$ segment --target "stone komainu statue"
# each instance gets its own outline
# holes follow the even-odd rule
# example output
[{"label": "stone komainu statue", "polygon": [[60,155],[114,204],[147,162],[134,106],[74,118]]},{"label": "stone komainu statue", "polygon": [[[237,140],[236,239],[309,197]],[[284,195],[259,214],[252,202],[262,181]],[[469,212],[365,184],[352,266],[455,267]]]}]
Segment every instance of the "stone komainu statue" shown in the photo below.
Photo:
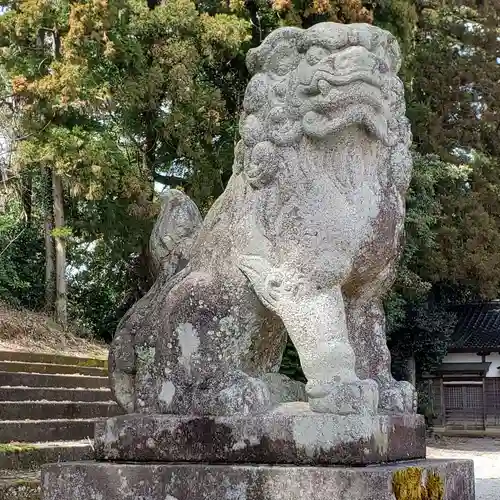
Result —
[{"label": "stone komainu statue", "polygon": [[411,173],[410,130],[405,114],[403,85],[397,76],[401,58],[396,40],[388,32],[369,25],[322,23],[309,29],[283,28],[272,33],[259,47],[249,52],[246,63],[253,76],[246,91],[240,125],[241,140],[235,150],[234,172],[223,195],[214,204],[202,224],[190,224],[197,236],[189,250],[189,262],[176,273],[167,265],[148,294],[129,311],[120,323],[110,352],[110,375],[115,397],[127,412],[220,415],[266,411],[272,405],[265,375],[279,370],[287,331],[297,348],[308,383],[306,389],[312,411],[342,414],[362,414],[415,412],[415,393],[412,385],[392,379],[381,298],[391,285],[398,256],[405,209],[404,199]]}]

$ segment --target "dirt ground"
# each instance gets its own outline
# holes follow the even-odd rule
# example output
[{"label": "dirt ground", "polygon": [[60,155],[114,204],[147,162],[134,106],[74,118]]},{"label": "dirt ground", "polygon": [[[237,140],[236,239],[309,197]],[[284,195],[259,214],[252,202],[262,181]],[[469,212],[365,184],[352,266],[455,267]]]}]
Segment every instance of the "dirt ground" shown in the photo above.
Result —
[{"label": "dirt ground", "polygon": [[444,438],[430,440],[428,444],[427,454],[428,458],[449,458],[472,459],[474,462],[476,485],[476,500],[500,500],[500,439],[484,438]]},{"label": "dirt ground", "polygon": [[83,336],[73,328],[63,330],[46,315],[25,310],[16,310],[0,302],[0,350],[11,351],[21,351],[66,354],[81,356],[107,357],[107,346],[87,336]]}]

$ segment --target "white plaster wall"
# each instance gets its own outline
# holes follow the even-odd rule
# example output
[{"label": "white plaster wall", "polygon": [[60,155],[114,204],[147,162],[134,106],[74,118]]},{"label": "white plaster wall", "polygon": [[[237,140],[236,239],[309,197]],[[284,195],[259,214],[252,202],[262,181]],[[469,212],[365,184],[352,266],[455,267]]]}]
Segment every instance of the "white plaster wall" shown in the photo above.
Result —
[{"label": "white plaster wall", "polygon": [[[475,362],[473,363],[481,362],[483,358],[474,353],[449,353],[444,357],[443,363],[468,363]],[[486,376],[489,377],[500,377],[500,370],[497,368],[500,367],[500,353],[493,353],[485,357],[485,362],[491,362],[490,368]]]}]

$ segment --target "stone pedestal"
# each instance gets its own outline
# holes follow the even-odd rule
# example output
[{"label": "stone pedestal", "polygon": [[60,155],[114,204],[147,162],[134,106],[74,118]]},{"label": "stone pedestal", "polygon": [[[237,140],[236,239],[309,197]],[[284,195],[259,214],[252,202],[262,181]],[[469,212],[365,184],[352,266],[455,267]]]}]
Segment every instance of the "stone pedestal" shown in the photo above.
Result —
[{"label": "stone pedestal", "polygon": [[443,488],[444,496],[429,496],[441,500],[474,500],[473,465],[471,461],[455,460],[425,460],[425,430],[422,417],[417,415],[383,416],[341,416],[311,412],[306,403],[292,403],[279,406],[272,412],[256,416],[206,417],[131,414],[112,418],[97,425],[95,440],[97,462],[49,464],[42,469],[42,500],[366,500],[407,500],[420,497],[395,496],[398,485],[413,488]]},{"label": "stone pedestal", "polygon": [[[414,477],[422,476],[422,482],[435,493],[440,484],[444,490],[444,496],[433,496],[429,498],[448,500],[474,500],[473,462],[461,460],[421,460],[390,465],[381,465],[361,467],[335,467],[224,465],[192,464],[147,464],[82,462],[78,463],[62,463],[45,466],[42,472],[42,500],[250,500],[405,500],[422,497],[418,496],[394,496],[393,482],[401,482],[418,487]],[[434,481],[428,478],[432,473]]]},{"label": "stone pedestal", "polygon": [[343,416],[312,412],[307,403],[288,403],[280,405],[273,411],[259,415],[220,417],[202,417],[171,415],[154,415],[132,414],[111,418],[96,425],[95,446],[97,460],[182,462],[284,464],[305,465],[359,465],[425,458],[425,423],[423,417],[415,414],[401,415],[353,415]]}]

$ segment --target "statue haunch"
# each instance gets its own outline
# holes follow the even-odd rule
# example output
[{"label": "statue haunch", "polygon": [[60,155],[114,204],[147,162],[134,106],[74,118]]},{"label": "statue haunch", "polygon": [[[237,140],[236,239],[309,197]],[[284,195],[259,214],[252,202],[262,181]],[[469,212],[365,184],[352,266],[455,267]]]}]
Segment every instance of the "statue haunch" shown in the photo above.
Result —
[{"label": "statue haunch", "polygon": [[410,146],[411,136],[405,113],[403,86],[397,76],[401,55],[393,35],[371,25],[322,23],[307,30],[285,27],[270,34],[260,47],[250,51],[246,61],[253,76],[246,91],[240,125],[241,140],[235,150],[234,172],[226,189],[201,224],[187,224],[198,233],[189,251],[189,262],[179,270],[165,265],[151,291],[128,312],[119,326],[110,353],[111,384],[118,402],[129,412],[220,415],[254,413],[268,410],[272,403],[265,375],[279,370],[287,331],[298,351],[308,383],[306,389],[312,411],[342,414],[362,414],[415,412],[415,390],[410,384],[392,379],[381,299],[392,283],[404,218],[404,198],[411,172]]}]

